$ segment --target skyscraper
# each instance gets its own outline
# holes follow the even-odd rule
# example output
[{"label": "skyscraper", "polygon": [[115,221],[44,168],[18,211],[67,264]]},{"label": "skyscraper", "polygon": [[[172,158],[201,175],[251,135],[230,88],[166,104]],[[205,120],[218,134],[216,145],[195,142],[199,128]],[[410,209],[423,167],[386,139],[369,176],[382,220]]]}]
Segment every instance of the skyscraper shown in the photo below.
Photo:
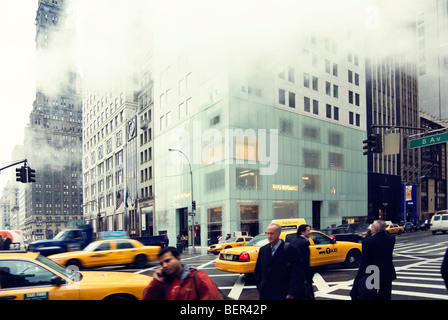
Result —
[{"label": "skyscraper", "polygon": [[38,9],[36,15],[36,49],[37,59],[36,96],[31,113],[29,117],[30,121],[25,130],[25,156],[28,160],[29,165],[36,170],[36,183],[30,183],[26,185],[25,198],[26,211],[25,235],[30,241],[49,238],[54,236],[70,222],[82,220],[82,170],[81,166],[82,140],[82,117],[81,98],[79,93],[78,76],[68,45],[73,37],[73,30],[65,20],[66,2],[59,0],[39,0]]},{"label": "skyscraper", "polygon": [[429,0],[422,3],[421,9],[417,18],[418,57],[419,95],[420,110],[431,116],[440,120],[448,120],[448,93],[446,89],[448,86],[448,0]]},{"label": "skyscraper", "polygon": [[179,234],[186,235],[197,244],[206,245],[208,240],[216,242],[218,236],[240,231],[253,235],[263,232],[272,219],[303,218],[316,229],[348,222],[363,222],[366,217],[367,197],[367,171],[361,149],[362,141],[366,131],[365,110],[365,75],[364,54],[357,39],[340,30],[330,35],[308,33],[299,37],[289,30],[271,42],[264,39],[262,45],[249,48],[230,41],[214,48],[205,45],[191,54],[179,49],[170,56],[159,53],[160,48],[155,43],[154,118],[154,139],[156,176],[155,187],[156,206],[155,227],[157,232],[167,232],[171,239]]}]

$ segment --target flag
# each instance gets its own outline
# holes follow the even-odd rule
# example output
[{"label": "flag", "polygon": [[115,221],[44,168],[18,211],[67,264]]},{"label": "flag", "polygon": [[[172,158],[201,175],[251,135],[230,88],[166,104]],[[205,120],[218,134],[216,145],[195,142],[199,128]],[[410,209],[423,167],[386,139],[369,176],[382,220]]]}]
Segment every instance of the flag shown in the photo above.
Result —
[{"label": "flag", "polygon": [[127,203],[129,196],[128,189],[126,189],[126,195],[125,206],[128,207],[129,207],[128,202]]},{"label": "flag", "polygon": [[118,192],[117,195],[116,205],[116,209],[118,209],[121,205],[124,199],[123,198],[120,192]]}]

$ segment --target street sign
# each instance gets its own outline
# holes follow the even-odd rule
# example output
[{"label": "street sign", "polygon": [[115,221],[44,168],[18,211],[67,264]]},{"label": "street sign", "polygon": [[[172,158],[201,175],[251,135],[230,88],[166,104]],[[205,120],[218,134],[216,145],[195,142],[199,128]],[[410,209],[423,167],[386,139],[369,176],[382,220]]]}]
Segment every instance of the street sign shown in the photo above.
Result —
[{"label": "street sign", "polygon": [[427,146],[441,143],[446,142],[448,141],[448,132],[446,133],[445,133],[429,136],[422,138],[411,140],[410,141],[410,149],[418,148],[419,147],[423,147]]}]

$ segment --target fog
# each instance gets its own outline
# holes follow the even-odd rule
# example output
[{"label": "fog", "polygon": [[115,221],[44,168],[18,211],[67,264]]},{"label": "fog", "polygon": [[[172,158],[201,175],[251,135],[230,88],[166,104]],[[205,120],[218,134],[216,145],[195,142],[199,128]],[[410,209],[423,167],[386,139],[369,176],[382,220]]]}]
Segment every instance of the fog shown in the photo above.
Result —
[{"label": "fog", "polygon": [[166,57],[181,51],[188,51],[200,60],[214,53],[232,51],[248,57],[256,53],[271,53],[287,46],[291,38],[315,36],[330,37],[342,47],[347,38],[347,30],[368,35],[364,39],[371,48],[378,49],[381,54],[400,53],[415,46],[415,29],[408,29],[416,20],[416,10],[426,2],[421,1],[387,0],[370,1],[366,0],[322,0],[316,1],[294,0],[252,0],[236,1],[199,0],[185,1],[177,0],[159,1],[137,0],[124,1],[112,0],[76,0],[69,2],[62,30],[58,32],[52,45],[39,56],[43,65],[53,67],[39,75],[39,81],[46,90],[55,91],[55,83],[63,83],[61,76],[75,65],[85,80],[89,78],[89,83],[101,87],[109,87],[116,78],[126,78],[138,69],[139,58],[152,47],[152,39],[160,55]]}]

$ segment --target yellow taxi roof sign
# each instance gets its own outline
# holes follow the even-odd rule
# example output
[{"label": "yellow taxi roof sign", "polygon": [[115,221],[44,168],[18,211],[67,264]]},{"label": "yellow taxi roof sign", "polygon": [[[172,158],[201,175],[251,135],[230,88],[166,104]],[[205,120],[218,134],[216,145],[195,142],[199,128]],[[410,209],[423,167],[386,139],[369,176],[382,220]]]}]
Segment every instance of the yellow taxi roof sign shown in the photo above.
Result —
[{"label": "yellow taxi roof sign", "polygon": [[292,219],[276,219],[272,220],[272,223],[276,223],[283,227],[294,227],[296,228],[301,225],[306,223],[305,219],[301,218],[296,218]]}]

